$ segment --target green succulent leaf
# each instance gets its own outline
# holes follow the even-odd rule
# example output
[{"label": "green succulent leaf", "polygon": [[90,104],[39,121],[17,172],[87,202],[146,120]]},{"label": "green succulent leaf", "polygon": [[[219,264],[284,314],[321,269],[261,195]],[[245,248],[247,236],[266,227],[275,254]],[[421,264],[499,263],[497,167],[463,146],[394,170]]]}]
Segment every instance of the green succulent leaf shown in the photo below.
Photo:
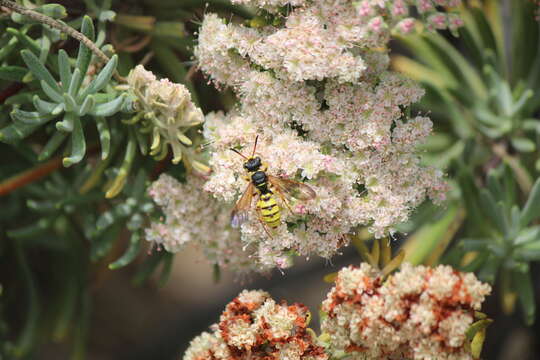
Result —
[{"label": "green succulent leaf", "polygon": [[30,51],[25,49],[21,51],[21,55],[25,63],[34,76],[40,80],[45,82],[48,86],[56,92],[60,94],[62,92],[51,73],[47,69],[34,54]]},{"label": "green succulent leaf", "polygon": [[533,186],[526,203],[521,213],[521,220],[520,222],[522,226],[525,226],[531,222],[531,221],[540,217],[540,178],[538,178]]},{"label": "green succulent leaf", "polygon": [[142,244],[141,239],[141,235],[137,232],[133,232],[131,236],[129,245],[127,249],[121,257],[114,262],[109,265],[109,269],[113,270],[118,269],[125,266],[129,264],[136,258],[140,251]]},{"label": "green succulent leaf", "polygon": [[111,136],[107,121],[104,117],[95,117],[97,128],[99,135],[101,147],[101,156],[102,160],[108,158],[110,151]]},{"label": "green succulent leaf", "polygon": [[513,271],[512,274],[512,283],[514,288],[518,295],[520,302],[524,315],[525,321],[527,325],[531,325],[534,323],[535,315],[535,303],[532,283],[529,272]]},{"label": "green succulent leaf", "polygon": [[119,96],[115,99],[108,102],[96,105],[90,114],[97,117],[107,117],[113,115],[121,110],[124,101],[127,95],[124,93]]},{"label": "green succulent leaf", "polygon": [[58,56],[58,65],[60,78],[63,92],[67,92],[69,88],[71,81],[72,74],[71,70],[71,66],[68,54],[64,49],[60,49]]},{"label": "green succulent leaf", "polygon": [[507,233],[509,227],[508,220],[505,215],[502,209],[502,203],[497,203],[494,198],[492,194],[486,189],[480,189],[480,199],[482,206],[482,211],[488,216],[492,223],[499,231],[503,235]]},{"label": "green succulent leaf", "polygon": [[43,161],[46,160],[51,157],[54,153],[64,141],[67,137],[68,133],[60,131],[56,131],[53,135],[48,141],[39,155],[38,158],[39,161]]},{"label": "green succulent leaf", "polygon": [[71,95],[68,93],[64,93],[63,96],[65,108],[66,112],[73,112],[78,113],[79,107],[72,95]]},{"label": "green succulent leaf", "polygon": [[18,109],[14,109],[10,114],[13,120],[20,123],[27,125],[38,126],[43,125],[55,117],[49,114],[49,115],[38,113],[40,112],[31,112],[25,111]]},{"label": "green succulent leaf", "polygon": [[[76,63],[76,69],[78,69],[83,76],[86,75],[92,56],[91,50],[83,44],[81,43],[79,47]],[[95,39],[95,34],[94,25],[91,18],[88,16],[84,16],[82,22],[81,29],[81,33],[83,34],[92,41],[96,40]]]},{"label": "green succulent leaf", "polygon": [[70,166],[81,161],[86,153],[86,145],[83,128],[82,129],[81,119],[77,116],[72,116],[72,120],[74,125],[71,140],[71,156],[63,159],[63,164],[66,168]]},{"label": "green succulent leaf", "polygon": [[39,113],[46,114],[53,114],[57,108],[58,104],[42,100],[38,95],[34,95],[33,100],[32,98],[34,106]]},{"label": "green succulent leaf", "polygon": [[34,55],[39,56],[40,54],[40,47],[37,43],[37,42],[32,39],[22,32],[16,29],[12,28],[8,28],[7,27],[6,32],[14,36],[23,46],[31,51]]},{"label": "green succulent leaf", "polygon": [[536,144],[531,140],[525,137],[514,137],[512,138],[511,139],[511,143],[514,148],[518,151],[527,153],[532,152],[536,150]]},{"label": "green succulent leaf", "polygon": [[78,67],[74,71],[70,81],[67,93],[73,97],[75,97],[77,94],[83,80],[83,75]]},{"label": "green succulent leaf", "polygon": [[[57,4],[46,4],[35,8],[34,7],[33,11],[40,13],[52,18],[57,19],[61,19],[67,16],[66,8],[61,5]],[[23,15],[13,12],[11,15],[11,19],[15,22],[21,24],[34,24],[39,22],[25,15]]]},{"label": "green succulent leaf", "polygon": [[42,80],[40,83],[44,93],[52,100],[57,103],[63,103],[64,101],[62,94],[58,92],[54,89],[51,87],[46,82]]},{"label": "green succulent leaf", "polygon": [[1,67],[0,68],[0,80],[12,81],[17,82],[22,82],[23,79],[27,72],[27,69],[22,67],[16,66],[3,66]]},{"label": "green succulent leaf", "polygon": [[514,244],[517,246],[529,243],[533,241],[539,240],[540,242],[540,225],[536,225],[536,226],[527,227],[527,228],[521,230],[518,235],[515,239]]},{"label": "green succulent leaf", "polygon": [[0,141],[10,144],[14,144],[25,138],[30,135],[38,129],[41,125],[29,125],[24,123],[18,122],[13,122],[13,123],[5,127],[0,130]]},{"label": "green succulent leaf", "polygon": [[116,69],[118,61],[118,56],[114,55],[100,72],[96,78],[92,81],[84,91],[80,94],[79,99],[85,99],[88,95],[93,94],[103,89],[109,82]]}]

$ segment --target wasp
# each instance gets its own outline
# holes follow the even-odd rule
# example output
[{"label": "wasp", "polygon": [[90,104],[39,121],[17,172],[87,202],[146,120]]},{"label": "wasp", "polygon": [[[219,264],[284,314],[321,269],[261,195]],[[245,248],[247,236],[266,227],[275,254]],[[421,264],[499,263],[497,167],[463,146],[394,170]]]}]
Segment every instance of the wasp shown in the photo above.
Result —
[{"label": "wasp", "polygon": [[241,198],[237,202],[231,214],[231,226],[237,228],[248,219],[248,211],[250,210],[253,198],[257,197],[256,209],[258,217],[267,233],[268,233],[267,227],[274,229],[278,227],[281,223],[281,208],[276,199],[276,195],[280,198],[282,203],[292,212],[288,202],[291,198],[295,198],[299,200],[307,200],[314,199],[316,195],[315,191],[310,187],[303,183],[267,174],[267,165],[262,162],[261,158],[255,155],[258,139],[257,135],[254,145],[251,156],[247,157],[235,149],[230,149],[246,160],[243,166],[247,173],[246,179],[249,183]]}]

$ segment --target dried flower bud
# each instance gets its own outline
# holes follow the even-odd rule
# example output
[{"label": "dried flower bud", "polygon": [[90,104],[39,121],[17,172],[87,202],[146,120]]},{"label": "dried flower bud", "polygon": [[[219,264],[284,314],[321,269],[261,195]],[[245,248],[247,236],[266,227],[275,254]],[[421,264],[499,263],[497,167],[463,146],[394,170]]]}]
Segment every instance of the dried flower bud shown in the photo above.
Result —
[{"label": "dried flower bud", "polygon": [[142,121],[143,131],[150,134],[151,145],[150,154],[162,159],[167,153],[169,145],[174,153],[172,162],[176,164],[183,159],[188,166],[196,165],[198,169],[209,171],[209,169],[200,166],[201,162],[194,161],[193,142],[186,134],[189,129],[204,122],[204,116],[201,110],[193,104],[189,90],[184,85],[173,83],[166,79],[157,80],[155,76],[138,64],[129,74],[127,79],[131,92],[138,98],[140,112],[134,119]]}]

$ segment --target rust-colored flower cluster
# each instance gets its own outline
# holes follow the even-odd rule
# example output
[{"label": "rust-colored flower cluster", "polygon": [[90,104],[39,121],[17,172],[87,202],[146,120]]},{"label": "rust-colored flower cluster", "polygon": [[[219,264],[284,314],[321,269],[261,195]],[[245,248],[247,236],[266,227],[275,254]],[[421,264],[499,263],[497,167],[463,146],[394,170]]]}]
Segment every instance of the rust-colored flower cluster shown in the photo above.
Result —
[{"label": "rust-colored flower cluster", "polygon": [[259,291],[249,291],[245,290],[228,305],[221,316],[219,324],[213,326],[214,333],[204,333],[192,341],[188,350],[184,356],[184,360],[223,359],[257,359],[326,360],[328,357],[322,347],[314,343],[313,332],[308,330],[309,312],[307,308],[301,304],[276,303],[267,292]]},{"label": "rust-colored flower cluster", "polygon": [[322,331],[326,333],[334,350],[340,350],[360,359],[445,359],[460,360],[473,359],[466,347],[466,332],[474,320],[474,311],[479,309],[486,295],[490,293],[490,286],[482,283],[472,274],[460,273],[447,266],[441,266],[434,268],[404,264],[401,270],[383,282],[379,271],[364,263],[358,268],[350,266],[340,271],[335,285],[323,303],[323,309],[328,315],[322,322]]}]

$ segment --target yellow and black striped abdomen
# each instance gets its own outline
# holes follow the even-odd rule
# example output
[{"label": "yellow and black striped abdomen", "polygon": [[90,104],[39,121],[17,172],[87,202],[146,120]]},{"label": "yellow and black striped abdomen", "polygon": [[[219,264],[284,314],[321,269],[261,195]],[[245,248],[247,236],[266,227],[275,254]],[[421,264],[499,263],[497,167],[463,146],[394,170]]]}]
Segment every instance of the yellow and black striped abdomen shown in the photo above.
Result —
[{"label": "yellow and black striped abdomen", "polygon": [[281,222],[281,213],[280,208],[275,199],[275,196],[271,193],[267,193],[265,194],[261,194],[257,203],[257,207],[260,211],[261,216],[263,221],[271,228],[275,228],[279,226]]}]

